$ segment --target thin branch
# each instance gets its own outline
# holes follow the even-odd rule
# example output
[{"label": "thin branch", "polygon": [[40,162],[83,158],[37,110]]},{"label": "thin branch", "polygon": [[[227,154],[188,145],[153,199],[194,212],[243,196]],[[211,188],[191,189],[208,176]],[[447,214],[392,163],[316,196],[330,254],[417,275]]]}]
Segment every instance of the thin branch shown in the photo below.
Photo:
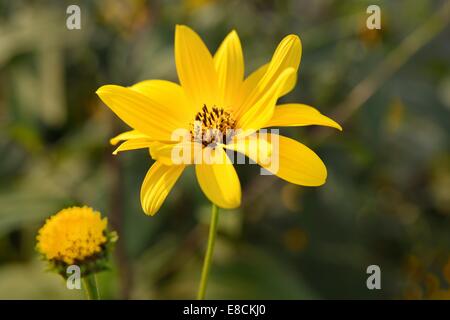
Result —
[{"label": "thin branch", "polygon": [[[376,66],[370,74],[357,85],[353,89],[348,95],[347,98],[336,107],[336,111],[333,117],[341,124],[346,122],[385,82],[394,74],[416,53],[443,30],[447,26],[450,16],[450,1],[444,1],[444,4],[438,8],[434,14],[424,23],[418,27],[409,35],[382,61]],[[319,138],[325,137],[330,133],[323,131]]]}]

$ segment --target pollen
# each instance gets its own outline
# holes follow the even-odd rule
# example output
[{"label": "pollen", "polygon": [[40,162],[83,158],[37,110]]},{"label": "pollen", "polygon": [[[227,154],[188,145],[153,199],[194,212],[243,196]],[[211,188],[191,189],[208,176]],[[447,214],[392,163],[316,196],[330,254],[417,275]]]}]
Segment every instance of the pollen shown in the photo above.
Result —
[{"label": "pollen", "polygon": [[194,122],[190,126],[190,130],[192,141],[201,143],[205,146],[210,146],[214,147],[217,143],[224,143],[232,137],[236,126],[236,122],[230,113],[221,108],[214,106],[211,109],[204,105],[200,112],[197,113]]},{"label": "pollen", "polygon": [[82,207],[72,207],[64,209],[48,219],[44,225],[39,231],[37,237],[37,249],[48,261],[67,263],[65,264],[81,263],[94,256],[102,251],[107,240],[106,234],[107,222],[107,218],[102,218],[99,212],[95,211],[89,207],[86,206]]}]

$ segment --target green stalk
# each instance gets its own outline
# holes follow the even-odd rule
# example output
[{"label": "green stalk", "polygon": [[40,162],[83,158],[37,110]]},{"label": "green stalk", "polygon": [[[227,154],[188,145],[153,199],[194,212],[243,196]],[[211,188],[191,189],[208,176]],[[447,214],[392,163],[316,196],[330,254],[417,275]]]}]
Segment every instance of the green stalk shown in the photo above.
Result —
[{"label": "green stalk", "polygon": [[82,278],[83,282],[83,284],[88,300],[99,300],[99,293],[98,289],[96,276],[95,274],[91,274],[86,276]]},{"label": "green stalk", "polygon": [[201,277],[197,298],[197,300],[202,300],[205,298],[206,288],[208,280],[212,259],[214,248],[215,240],[217,232],[218,216],[218,207],[212,203],[211,212],[211,218],[207,248],[204,260]]}]

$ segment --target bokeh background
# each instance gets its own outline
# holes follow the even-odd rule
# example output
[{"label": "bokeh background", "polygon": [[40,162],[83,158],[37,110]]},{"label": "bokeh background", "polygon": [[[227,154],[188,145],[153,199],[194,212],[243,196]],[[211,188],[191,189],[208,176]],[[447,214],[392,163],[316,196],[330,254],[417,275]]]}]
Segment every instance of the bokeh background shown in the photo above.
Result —
[{"label": "bokeh background", "polygon": [[[186,24],[197,30],[213,52],[233,27],[241,36],[246,62],[246,75],[268,60],[279,41],[290,32],[302,38],[303,52],[297,88],[281,101],[308,103],[342,124],[344,132],[328,128],[284,128],[280,131],[312,147],[327,164],[329,178],[322,188],[297,187],[272,176],[260,176],[257,166],[237,166],[243,190],[243,205],[237,210],[220,212],[219,233],[207,297],[211,298],[320,299],[352,298],[385,299],[411,299],[450,298],[450,268],[450,60],[449,1],[416,0],[390,1],[275,0],[223,1],[216,0],[152,1],[46,1],[0,0],[0,299],[62,299],[83,298],[83,292],[67,290],[61,277],[46,271],[35,250],[35,234],[46,218],[66,206],[87,204],[104,213],[120,236],[111,270],[100,275],[101,294],[105,298],[163,299],[195,298],[206,241],[209,219],[209,205],[196,182],[192,169],[185,172],[156,217],[145,217],[138,200],[142,180],[152,162],[147,151],[140,150],[113,156],[109,138],[128,128],[94,95],[97,87],[106,84],[130,85],[144,79],[160,78],[176,81],[173,46],[175,24]],[[67,5],[76,3],[81,7],[82,30],[66,30]],[[366,268],[373,263],[382,268],[382,290],[368,290]],[[381,6],[382,30],[366,29],[367,8],[371,3]]]}]

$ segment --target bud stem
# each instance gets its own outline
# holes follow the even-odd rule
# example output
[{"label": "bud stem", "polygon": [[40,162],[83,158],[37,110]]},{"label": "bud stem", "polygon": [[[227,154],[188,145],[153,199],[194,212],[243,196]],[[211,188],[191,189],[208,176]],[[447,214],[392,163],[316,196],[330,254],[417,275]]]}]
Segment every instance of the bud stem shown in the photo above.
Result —
[{"label": "bud stem", "polygon": [[99,300],[99,293],[97,283],[96,275],[95,274],[91,274],[86,276],[85,276],[81,279],[83,279],[83,284],[88,300]]}]

